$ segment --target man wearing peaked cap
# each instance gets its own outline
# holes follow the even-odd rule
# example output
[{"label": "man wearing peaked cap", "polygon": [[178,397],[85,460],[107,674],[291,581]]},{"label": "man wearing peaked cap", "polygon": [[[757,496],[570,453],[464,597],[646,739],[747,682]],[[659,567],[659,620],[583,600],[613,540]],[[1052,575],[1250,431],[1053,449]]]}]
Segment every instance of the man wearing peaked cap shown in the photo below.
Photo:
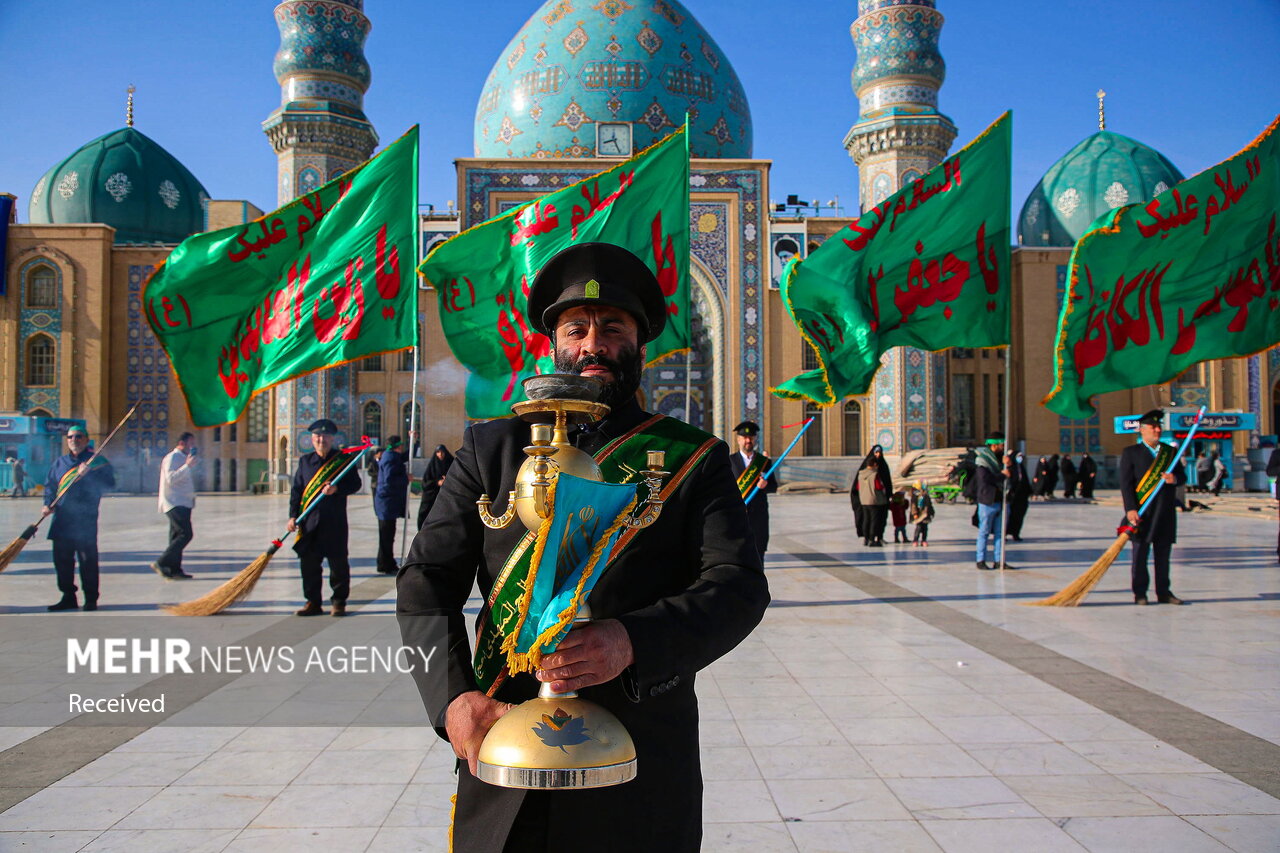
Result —
[{"label": "man wearing peaked cap", "polygon": [[[515,417],[470,426],[399,576],[397,614],[405,645],[424,649],[437,644],[447,624],[447,658],[413,674],[436,733],[449,741],[459,760],[452,848],[470,853],[602,849],[618,853],[695,853],[700,847],[702,794],[695,685],[697,672],[738,644],[758,624],[770,597],[724,442],[683,422],[642,411],[636,397],[648,343],[666,323],[666,303],[657,280],[640,259],[621,247],[591,242],[570,247],[552,258],[535,277],[528,298],[528,316],[535,329],[551,337],[558,371],[600,378],[610,412],[589,429],[575,431],[570,440],[580,451],[608,458],[610,471],[644,468],[646,451],[664,449],[668,471],[662,514],[610,558],[588,600],[593,621],[570,632],[553,653],[543,656],[538,674],[508,673],[499,650],[514,620],[497,618],[527,575],[520,572],[524,528],[487,529],[478,519],[476,501],[482,494],[508,495],[531,442],[531,425]],[[636,742],[637,776],[622,785],[579,790],[527,791],[487,784],[476,777],[479,748],[490,728],[512,705],[535,696],[542,681],[558,692],[574,691],[614,713]],[[477,584],[483,601],[473,635],[462,610]]]},{"label": "man wearing peaked cap", "polygon": [[777,492],[778,484],[775,474],[764,475],[772,466],[772,460],[757,449],[760,428],[754,421],[743,421],[734,428],[738,452],[730,455],[730,466],[744,500],[755,491],[754,495],[746,505],[750,528],[762,561],[768,545],[769,529],[768,495]]},{"label": "man wearing peaked cap", "polygon": [[[1180,605],[1184,602],[1172,593],[1170,582],[1170,558],[1172,546],[1176,540],[1177,515],[1176,508],[1176,486],[1187,482],[1183,465],[1171,466],[1176,451],[1172,446],[1161,441],[1165,413],[1160,409],[1152,409],[1138,419],[1139,442],[1124,449],[1119,462],[1119,485],[1128,523],[1138,528],[1131,536],[1132,557],[1131,566],[1132,588],[1137,605],[1148,605],[1147,593],[1150,580],[1148,569],[1148,555],[1154,551],[1156,596],[1159,603]],[[1139,510],[1158,478],[1164,483],[1146,511],[1140,517]]]},{"label": "man wearing peaked cap", "polygon": [[[99,593],[98,519],[101,497],[116,485],[113,468],[104,457],[91,452],[88,433],[83,426],[73,425],[66,433],[68,453],[54,460],[50,467],[44,490],[43,515],[54,515],[47,534],[52,543],[54,563],[61,599],[48,607],[49,611],[75,610],[78,606],[75,575],[77,559],[85,598],[83,608],[87,611],[96,610]],[[61,491],[62,495],[55,508],[51,506]]]},{"label": "man wearing peaked cap", "polygon": [[[361,489],[361,480],[355,465],[335,481],[348,459],[335,445],[336,425],[331,419],[322,418],[309,425],[314,451],[301,456],[293,478],[290,499],[288,530],[301,532],[293,548],[299,556],[305,605],[295,615],[303,616],[324,615],[322,603],[323,561],[328,560],[333,616],[344,616],[350,583],[350,566],[348,558],[348,529],[346,497]],[[300,529],[295,520],[305,507],[322,495],[320,502],[303,520]]]}]

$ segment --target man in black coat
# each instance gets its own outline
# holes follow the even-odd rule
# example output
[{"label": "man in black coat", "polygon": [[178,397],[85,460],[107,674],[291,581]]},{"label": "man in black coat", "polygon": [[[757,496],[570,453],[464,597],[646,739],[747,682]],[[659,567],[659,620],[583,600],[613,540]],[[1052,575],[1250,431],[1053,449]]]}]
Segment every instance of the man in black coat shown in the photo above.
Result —
[{"label": "man in black coat", "polygon": [[[1156,595],[1159,603],[1180,605],[1184,603],[1170,591],[1170,550],[1176,539],[1177,516],[1175,487],[1186,482],[1185,472],[1182,465],[1169,467],[1175,454],[1174,448],[1160,441],[1163,429],[1164,410],[1153,409],[1138,419],[1141,442],[1123,449],[1119,464],[1119,484],[1128,523],[1138,529],[1131,536],[1132,552],[1131,575],[1135,604],[1146,605],[1149,582],[1148,555],[1154,550]],[[1142,500],[1149,491],[1140,495],[1138,488],[1149,475],[1154,480],[1157,476],[1165,482],[1147,510],[1139,516]]]},{"label": "man in black coat", "polygon": [[[484,527],[476,511],[480,494],[507,495],[530,442],[530,425],[514,418],[470,426],[433,509],[400,573],[397,612],[406,646],[425,647],[448,629],[446,660],[414,673],[429,717],[460,759],[453,833],[454,849],[471,853],[507,851],[697,851],[700,845],[702,792],[694,674],[733,648],[759,623],[770,597],[723,441],[695,430],[703,441],[652,527],[642,530],[611,560],[588,599],[595,622],[574,629],[542,663],[536,679],[521,673],[499,681],[491,697],[478,688],[463,610],[474,583],[485,600],[479,619],[488,619],[490,594],[523,530],[518,524],[497,531]],[[533,281],[527,316],[536,330],[553,338],[557,370],[603,379],[609,415],[573,436],[574,445],[593,455],[618,438],[661,419],[641,410],[635,399],[648,343],[665,323],[665,303],[655,277],[639,259],[619,247],[591,243],[574,246],[552,258]],[[559,693],[571,690],[613,712],[633,737],[637,753],[637,778],[618,786],[575,790],[529,791],[492,786],[475,778],[478,749],[492,724],[512,706],[534,696],[541,681]]]},{"label": "man in black coat", "polygon": [[[78,606],[75,574],[77,558],[80,566],[80,578],[85,594],[84,611],[96,611],[99,594],[99,558],[97,542],[99,507],[103,494],[116,486],[114,472],[106,458],[90,451],[87,431],[77,424],[68,430],[66,437],[69,452],[53,461],[45,484],[43,516],[54,515],[47,534],[52,543],[55,570],[62,599],[46,608],[50,611],[75,610]],[[64,480],[70,482],[78,473],[82,472],[66,490],[56,507],[51,507]]]},{"label": "man in black coat", "polygon": [[402,443],[398,435],[389,437],[378,463],[379,474],[374,492],[373,505],[378,522],[379,544],[377,559],[377,572],[384,574],[397,574],[398,568],[394,554],[394,540],[398,518],[407,518],[408,471]]},{"label": "man in black coat", "polygon": [[1007,453],[1005,462],[1010,472],[1008,488],[1008,496],[1009,514],[1006,526],[1005,534],[1014,541],[1021,541],[1021,534],[1031,495],[1031,487],[1025,467],[1024,454],[1019,453]]},{"label": "man in black coat", "polygon": [[[335,447],[336,423],[323,417],[309,426],[314,450],[300,458],[292,481],[288,527],[289,532],[302,531],[293,548],[299,556],[305,606],[295,613],[299,616],[322,615],[323,560],[328,560],[333,616],[344,616],[350,585],[350,566],[348,558],[348,528],[346,498],[361,489],[361,479],[356,465],[341,473],[351,458]],[[301,512],[316,500],[320,501],[303,519],[299,528],[297,520]]]},{"label": "man in black coat", "polygon": [[[762,561],[768,545],[769,529],[768,495],[777,492],[778,484],[775,474],[763,475],[774,465],[770,458],[756,450],[756,442],[759,435],[759,425],[751,421],[743,421],[734,428],[738,452],[730,454],[730,467],[744,500],[755,491],[754,495],[746,505],[749,525]],[[744,472],[749,472],[748,476],[744,477]]]}]

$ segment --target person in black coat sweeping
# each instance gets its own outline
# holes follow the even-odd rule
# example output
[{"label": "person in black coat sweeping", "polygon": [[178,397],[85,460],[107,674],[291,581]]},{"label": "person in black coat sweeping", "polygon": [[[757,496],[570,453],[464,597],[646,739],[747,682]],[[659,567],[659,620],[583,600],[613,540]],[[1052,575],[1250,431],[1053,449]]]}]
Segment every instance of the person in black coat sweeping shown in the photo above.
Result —
[{"label": "person in black coat sweeping", "polygon": [[759,431],[759,425],[751,421],[743,421],[734,428],[738,452],[730,454],[730,466],[744,500],[755,491],[754,497],[746,505],[749,524],[762,561],[768,545],[769,529],[768,495],[777,492],[778,484],[776,476],[770,473],[767,479],[764,475],[774,464],[769,457],[755,449]]},{"label": "person in black coat sweeping", "polygon": [[432,456],[428,462],[422,477],[422,492],[417,517],[417,529],[421,529],[425,522],[429,513],[437,498],[446,476],[454,458],[445,445],[441,444],[436,446]]},{"label": "person in black coat sweeping", "polygon": [[[1177,516],[1175,487],[1186,482],[1185,469],[1180,465],[1169,468],[1176,452],[1174,448],[1160,440],[1163,430],[1164,410],[1153,409],[1139,418],[1140,443],[1124,448],[1119,461],[1119,484],[1128,523],[1137,526],[1137,531],[1131,535],[1132,554],[1131,573],[1135,604],[1146,605],[1149,582],[1148,555],[1154,552],[1156,596],[1159,603],[1180,605],[1185,603],[1172,593],[1170,581],[1170,559],[1171,549],[1176,540]],[[1165,484],[1140,518],[1139,510],[1157,479],[1163,479]]]},{"label": "person in black coat sweeping", "polygon": [[[309,426],[314,450],[300,458],[293,478],[290,498],[288,531],[302,531],[293,548],[299,556],[305,606],[295,614],[299,616],[323,615],[322,599],[323,561],[328,560],[333,616],[344,616],[350,585],[350,566],[348,556],[348,527],[346,498],[361,488],[360,474],[354,466],[336,480],[350,458],[335,447],[336,424],[331,419],[321,418]],[[301,511],[322,495],[319,505],[303,519],[300,529],[296,521]]]},{"label": "person in black coat sweeping", "polygon": [[[84,611],[96,611],[99,594],[99,556],[97,543],[99,507],[103,494],[115,487],[114,470],[104,456],[94,454],[89,448],[89,435],[83,427],[76,425],[68,429],[66,436],[68,453],[54,460],[50,468],[44,491],[43,515],[54,514],[47,536],[52,542],[53,558],[61,599],[46,609],[53,612],[78,609],[75,562],[79,561],[80,578],[84,593]],[[70,482],[81,468],[85,473],[67,488],[64,495],[55,508],[50,506],[58,495],[63,480]]]},{"label": "person in black coat sweeping", "polygon": [[[511,587],[504,571],[525,532],[515,525],[495,530],[482,525],[475,501],[483,494],[507,496],[530,443],[530,424],[515,418],[472,425],[399,577],[397,615],[405,645],[426,649],[447,639],[444,659],[413,673],[431,722],[459,758],[452,848],[477,853],[505,851],[655,851],[692,853],[700,848],[702,822],[696,673],[736,646],[759,622],[769,601],[767,584],[723,441],[679,422],[642,411],[635,398],[645,359],[644,344],[661,333],[667,306],[656,278],[643,261],[620,247],[582,242],[553,257],[533,279],[526,316],[536,331],[551,335],[558,371],[596,377],[607,383],[603,402],[612,409],[601,421],[572,433],[576,447],[601,459],[629,438],[645,447],[662,428],[697,440],[683,462],[669,454],[666,465],[673,473],[660,517],[626,544],[606,566],[588,599],[594,621],[575,629],[543,660],[535,678],[525,673],[490,680],[487,690],[478,677],[463,609],[476,584],[484,601],[478,619],[482,637],[507,625],[509,612],[490,609],[491,594]],[[615,714],[633,738],[637,755],[637,777],[616,786],[575,790],[529,791],[486,784],[475,776],[480,745],[491,726],[514,704],[534,696],[541,681],[559,694],[572,689]]]}]

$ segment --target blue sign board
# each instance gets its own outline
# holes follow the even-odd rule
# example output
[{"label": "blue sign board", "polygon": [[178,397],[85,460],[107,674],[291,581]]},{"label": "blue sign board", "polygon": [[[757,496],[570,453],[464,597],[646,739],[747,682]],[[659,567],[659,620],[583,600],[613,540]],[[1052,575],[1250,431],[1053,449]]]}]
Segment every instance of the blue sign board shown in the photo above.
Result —
[{"label": "blue sign board", "polygon": [[[1250,412],[1207,412],[1199,427],[1200,431],[1251,431],[1257,429],[1257,415]],[[1176,433],[1185,433],[1196,420],[1196,412],[1172,412],[1166,414],[1165,428]],[[1114,433],[1119,434],[1137,432],[1140,414],[1124,416],[1114,418]]]}]

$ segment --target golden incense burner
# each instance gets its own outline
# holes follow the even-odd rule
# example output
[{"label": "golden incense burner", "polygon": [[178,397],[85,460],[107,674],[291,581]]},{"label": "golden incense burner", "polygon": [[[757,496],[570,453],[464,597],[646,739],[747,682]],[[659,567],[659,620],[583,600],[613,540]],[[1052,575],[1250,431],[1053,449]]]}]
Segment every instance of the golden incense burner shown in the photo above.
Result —
[{"label": "golden incense burner", "polygon": [[[479,753],[477,778],[491,784],[511,788],[564,790],[604,787],[633,780],[638,768],[633,740],[615,715],[595,703],[579,698],[576,692],[556,693],[544,682],[537,697],[512,708],[489,730]],[[602,481],[601,469],[590,455],[570,445],[567,426],[601,419],[610,409],[598,401],[605,384],[596,378],[565,374],[549,374],[529,378],[523,383],[529,400],[513,405],[513,413],[532,423],[531,439],[504,512],[499,517],[491,514],[492,499],[486,493],[476,501],[482,522],[493,530],[508,527],[517,516],[526,528],[536,533],[555,510],[550,495],[552,484],[561,472],[587,480]],[[669,472],[663,470],[665,452],[648,450],[646,469],[640,472],[648,493],[623,522],[628,528],[641,529],[655,522],[662,510],[661,487]],[[575,626],[591,621],[585,603],[576,615]]]}]

